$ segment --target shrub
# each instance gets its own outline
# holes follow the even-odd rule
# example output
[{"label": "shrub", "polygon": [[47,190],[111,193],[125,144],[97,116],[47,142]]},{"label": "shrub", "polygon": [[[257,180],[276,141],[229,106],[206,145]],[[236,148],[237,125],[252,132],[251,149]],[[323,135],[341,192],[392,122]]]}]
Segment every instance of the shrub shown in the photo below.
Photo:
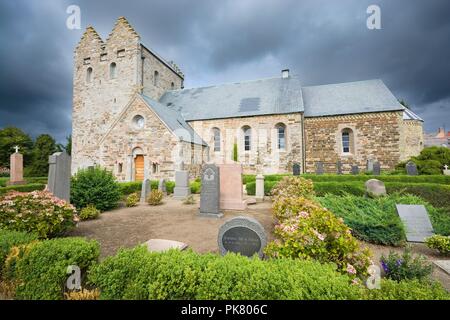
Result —
[{"label": "shrub", "polygon": [[75,265],[81,269],[82,275],[97,262],[99,255],[99,244],[94,240],[89,241],[81,238],[61,238],[59,239],[47,240],[34,244],[30,250],[26,253],[17,262],[15,273],[15,279],[19,284],[16,289],[16,297],[19,299],[31,299],[35,300],[48,299],[61,300],[64,296],[64,288],[67,277],[68,279],[67,270],[68,266]]},{"label": "shrub", "polygon": [[100,293],[98,289],[89,290],[83,288],[79,291],[72,291],[64,293],[64,296],[65,300],[98,300],[100,295]]},{"label": "shrub", "polygon": [[425,242],[426,246],[432,249],[438,250],[440,254],[446,255],[450,254],[450,238],[449,236],[435,235],[426,239]]},{"label": "shrub", "polygon": [[163,192],[159,190],[152,190],[149,195],[147,199],[148,204],[154,206],[158,205],[162,203],[163,196]]},{"label": "shrub", "polygon": [[48,238],[60,235],[75,225],[78,220],[75,208],[63,200],[58,199],[48,192],[39,191],[35,191],[30,193],[20,193],[14,192],[5,196],[0,199],[0,229],[4,229],[29,232],[35,232],[41,238]]},{"label": "shrub", "polygon": [[420,280],[424,280],[428,278],[431,274],[433,270],[432,264],[428,263],[426,258],[423,256],[413,256],[410,247],[407,247],[401,255],[397,253],[391,251],[389,255],[386,257],[383,255],[381,256],[380,261],[387,278],[397,281],[417,279]]},{"label": "shrub", "polygon": [[91,283],[99,288],[101,292],[100,299],[357,299],[360,294],[360,288],[350,285],[350,280],[348,276],[337,273],[334,266],[329,264],[324,265],[311,261],[283,259],[264,261],[254,258],[249,258],[234,254],[229,254],[223,257],[211,254],[200,255],[189,250],[185,251],[172,250],[164,253],[149,253],[145,247],[139,247],[131,250],[121,250],[116,256],[107,258],[99,265],[90,270],[89,279]]},{"label": "shrub", "polygon": [[185,197],[184,201],[183,199],[183,204],[190,205],[192,205],[196,203],[195,199],[193,195],[188,195],[190,196]]},{"label": "shrub", "polygon": [[89,205],[87,206],[81,210],[80,215],[79,215],[81,220],[87,220],[96,219],[100,216],[100,212],[96,207],[92,205]]},{"label": "shrub", "polygon": [[413,157],[409,160],[401,163],[396,166],[397,169],[404,168],[407,162],[410,161],[414,162],[417,166],[419,173],[425,175],[442,174],[443,166],[450,163],[450,149],[443,147],[439,147],[436,146],[432,147],[424,148],[421,152],[418,157]]},{"label": "shrub", "polygon": [[173,194],[175,186],[175,182],[173,181],[166,181],[165,186],[166,184],[166,188],[167,194]]},{"label": "shrub", "polygon": [[322,196],[327,194],[342,195],[347,193],[359,196],[364,196],[366,190],[364,184],[361,182],[338,182],[335,181],[331,182],[314,182],[314,190],[318,196]]},{"label": "shrub", "polygon": [[201,182],[198,181],[194,181],[190,183],[190,185],[191,193],[196,194],[200,194],[201,190]]},{"label": "shrub", "polygon": [[142,182],[120,182],[119,185],[120,193],[123,195],[129,195],[134,193],[139,192],[142,190]]},{"label": "shrub", "polygon": [[372,300],[450,300],[450,294],[437,282],[422,282],[416,279],[398,282],[393,280],[385,279],[381,279],[381,289],[367,290],[365,292],[365,299]]},{"label": "shrub", "polygon": [[286,197],[302,197],[309,198],[314,196],[313,185],[312,181],[300,177],[292,176],[286,176],[280,181],[272,188],[272,194],[275,198]]},{"label": "shrub", "polygon": [[5,260],[11,249],[13,247],[24,244],[27,244],[38,239],[37,234],[18,231],[0,230],[0,277],[2,272]]},{"label": "shrub", "polygon": [[72,177],[71,196],[71,201],[79,209],[83,208],[90,204],[94,205],[99,211],[104,211],[116,208],[121,196],[119,184],[116,181],[112,173],[99,167],[95,167],[96,168],[81,169]]},{"label": "shrub", "polygon": [[133,207],[137,206],[140,200],[140,198],[138,194],[137,193],[133,193],[129,195],[128,195],[126,199],[126,206],[129,207]]},{"label": "shrub", "polygon": [[437,208],[448,208],[450,213],[450,185],[445,185],[429,183],[412,184],[398,183],[389,182],[385,184],[388,194],[396,193],[409,194],[415,195],[420,197],[428,202],[432,205]]},{"label": "shrub", "polygon": [[270,257],[279,258],[279,257],[290,258],[312,259],[317,260],[323,263],[328,262],[334,262],[338,267],[338,271],[348,273],[352,276],[360,276],[365,275],[370,264],[370,252],[366,249],[361,249],[356,239],[354,239],[349,228],[345,225],[342,219],[338,219],[333,213],[311,200],[303,198],[294,198],[285,197],[277,199],[274,203],[273,208],[274,215],[280,221],[275,227],[274,233],[276,240],[268,244],[264,252]]},{"label": "shrub", "polygon": [[45,189],[45,184],[33,183],[34,184],[21,185],[9,186],[0,188],[0,196],[4,195],[12,191],[20,192],[24,192],[41,191]]}]

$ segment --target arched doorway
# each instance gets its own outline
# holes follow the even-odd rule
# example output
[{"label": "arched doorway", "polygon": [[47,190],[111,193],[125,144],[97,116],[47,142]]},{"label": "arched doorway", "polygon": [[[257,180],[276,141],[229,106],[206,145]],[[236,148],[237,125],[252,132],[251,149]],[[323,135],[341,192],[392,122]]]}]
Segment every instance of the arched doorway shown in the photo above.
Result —
[{"label": "arched doorway", "polygon": [[144,179],[144,157],[143,152],[141,148],[136,148],[133,150],[134,166],[133,164],[134,170],[134,174],[133,172],[134,177],[134,181],[143,181]]}]

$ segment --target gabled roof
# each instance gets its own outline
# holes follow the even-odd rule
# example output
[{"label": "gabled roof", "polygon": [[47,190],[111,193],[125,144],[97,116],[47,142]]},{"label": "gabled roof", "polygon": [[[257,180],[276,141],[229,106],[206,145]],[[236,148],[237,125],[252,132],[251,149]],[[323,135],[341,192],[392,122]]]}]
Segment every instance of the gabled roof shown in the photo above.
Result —
[{"label": "gabled roof", "polygon": [[274,78],[204,87],[189,89],[169,91],[164,94],[160,99],[160,103],[169,108],[180,113],[186,121],[226,118],[301,112],[304,110],[303,105],[302,94],[300,81],[295,77],[283,78]]},{"label": "gabled roof", "polygon": [[403,115],[403,120],[418,120],[423,122],[424,120],[421,118],[416,114],[409,109],[405,107]]},{"label": "gabled roof", "polygon": [[180,140],[191,143],[207,146],[207,144],[203,140],[183,118],[179,113],[175,111],[170,109],[158,102],[145,95],[141,94],[141,96],[146,103],[149,108],[153,110],[164,123],[168,126],[170,130],[180,138]]},{"label": "gabled roof", "polygon": [[389,111],[399,111],[405,109],[394,96],[381,80],[369,80],[363,81],[325,85],[304,87],[302,89],[305,108],[305,117],[312,117],[337,115]]}]

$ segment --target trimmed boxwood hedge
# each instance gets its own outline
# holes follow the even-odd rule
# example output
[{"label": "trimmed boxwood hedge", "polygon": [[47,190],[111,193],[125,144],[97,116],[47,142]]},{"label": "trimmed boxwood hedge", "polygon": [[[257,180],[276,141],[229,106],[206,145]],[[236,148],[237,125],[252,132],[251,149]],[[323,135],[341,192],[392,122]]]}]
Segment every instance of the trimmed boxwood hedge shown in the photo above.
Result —
[{"label": "trimmed boxwood hedge", "polygon": [[21,185],[2,187],[0,189],[0,196],[5,194],[11,191],[25,192],[40,191],[45,189],[45,184],[34,183],[34,184]]},{"label": "trimmed boxwood hedge", "polygon": [[[142,186],[142,182],[121,182],[120,184],[119,182],[120,191],[122,195],[127,195],[138,192],[141,192]],[[171,181],[166,181],[166,190],[168,194],[172,194],[174,190],[175,186],[175,182]],[[190,185],[191,187],[191,192],[194,193],[199,193],[200,191],[200,182],[193,181]],[[151,189],[154,190],[158,189],[159,181],[157,180],[151,180]]]}]

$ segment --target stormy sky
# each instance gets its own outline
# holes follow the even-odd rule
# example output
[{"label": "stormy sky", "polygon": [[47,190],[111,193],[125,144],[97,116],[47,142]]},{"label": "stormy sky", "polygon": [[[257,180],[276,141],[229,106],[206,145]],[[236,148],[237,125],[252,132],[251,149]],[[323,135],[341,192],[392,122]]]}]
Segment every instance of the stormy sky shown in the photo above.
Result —
[{"label": "stormy sky", "polygon": [[[135,0],[131,1],[115,0],[68,0],[0,0],[0,128],[9,125],[17,126],[34,136],[43,133],[50,133],[61,143],[71,131],[72,75],[73,51],[87,25],[92,25],[105,39],[119,16],[125,16],[141,36],[142,42],[168,60],[174,60],[186,75],[186,88],[278,76],[282,68],[288,68],[299,77],[304,85],[311,85],[381,78],[397,98],[405,100],[415,112],[425,119],[425,131],[432,132],[444,125],[450,131],[450,0],[273,0]],[[381,30],[369,30],[366,26],[367,6],[377,4],[381,9]],[[81,8],[81,30],[70,30],[66,27],[67,7],[74,4]]]}]

